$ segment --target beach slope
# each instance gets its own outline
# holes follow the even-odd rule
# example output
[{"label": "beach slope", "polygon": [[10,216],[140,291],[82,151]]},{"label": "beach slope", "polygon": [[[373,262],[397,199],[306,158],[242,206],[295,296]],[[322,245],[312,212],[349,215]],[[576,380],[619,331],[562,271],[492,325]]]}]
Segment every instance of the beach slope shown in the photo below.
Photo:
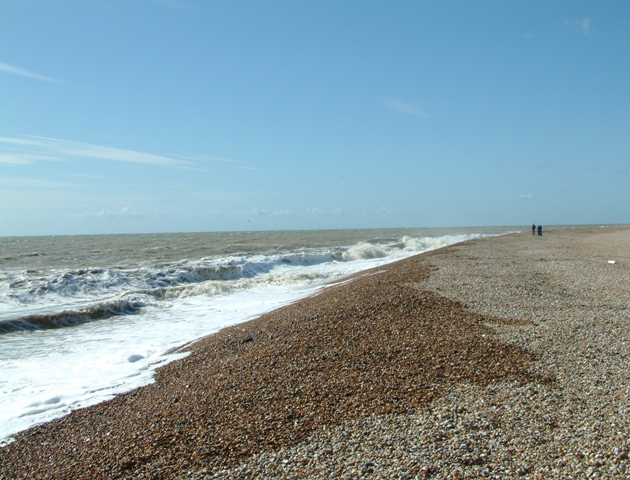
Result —
[{"label": "beach slope", "polygon": [[153,384],[18,434],[16,441],[0,450],[0,478],[165,478],[480,478],[545,478],[577,476],[624,478],[629,474],[628,453],[630,449],[630,229],[618,227],[550,231],[536,238],[529,233],[471,241],[417,256],[356,275],[311,297],[246,323],[227,328],[188,347],[190,356],[159,369]]}]

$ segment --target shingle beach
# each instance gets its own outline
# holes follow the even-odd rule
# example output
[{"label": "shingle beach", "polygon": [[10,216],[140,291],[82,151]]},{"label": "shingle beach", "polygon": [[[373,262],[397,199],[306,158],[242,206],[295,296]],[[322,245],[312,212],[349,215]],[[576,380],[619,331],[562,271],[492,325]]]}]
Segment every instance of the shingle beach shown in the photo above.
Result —
[{"label": "shingle beach", "polygon": [[230,327],[188,346],[189,356],[158,369],[155,383],[18,434],[15,441],[0,449],[0,479],[101,479],[120,478],[165,479],[257,478],[372,479],[461,478],[630,478],[630,227],[609,227],[554,230],[537,237],[528,232],[466,242],[364,272],[324,288],[319,294],[246,323]]}]

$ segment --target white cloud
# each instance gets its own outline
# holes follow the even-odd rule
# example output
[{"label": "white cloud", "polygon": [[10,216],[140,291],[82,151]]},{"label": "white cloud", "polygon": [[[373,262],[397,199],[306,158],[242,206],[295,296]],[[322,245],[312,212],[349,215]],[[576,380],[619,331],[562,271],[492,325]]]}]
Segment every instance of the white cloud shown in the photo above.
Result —
[{"label": "white cloud", "polygon": [[259,208],[249,211],[249,215],[253,216],[270,217],[287,217],[291,215],[291,212],[288,210],[284,210],[270,211],[263,209],[257,209]]},{"label": "white cloud", "polygon": [[23,153],[6,153],[0,152],[0,164],[19,165],[31,164],[35,162],[40,160],[49,161],[57,161],[61,159],[51,156],[47,155],[43,155]]},{"label": "white cloud", "polygon": [[232,164],[234,167],[239,168],[250,170],[259,171],[264,171],[261,169],[249,166],[244,162],[237,160],[230,159],[222,157],[215,156],[203,154],[202,155],[186,156],[178,155],[178,158],[195,161],[208,162],[220,162]]},{"label": "white cloud", "polygon": [[329,210],[318,208],[308,208],[307,210],[310,214],[317,215],[339,215],[343,213],[342,209],[340,208]]},{"label": "white cloud", "polygon": [[215,161],[231,163],[238,164],[242,162],[236,160],[215,156],[203,154],[202,155],[190,156],[179,156],[177,157],[190,160],[201,161]]},{"label": "white cloud", "polygon": [[92,144],[45,137],[29,136],[19,137],[0,137],[0,149],[3,143],[12,151],[0,153],[6,155],[22,155],[23,159],[32,161],[42,159],[50,159],[68,156],[122,162],[174,167],[187,168],[193,166],[192,162],[149,153]]},{"label": "white cloud", "polygon": [[395,98],[382,98],[381,100],[384,105],[389,108],[396,111],[410,115],[418,117],[425,118],[429,116],[426,112],[419,108]]},{"label": "white cloud", "polygon": [[59,80],[49,77],[44,76],[34,73],[0,62],[0,71],[17,75],[19,75],[39,80],[48,82],[57,83],[61,83]]},{"label": "white cloud", "polygon": [[577,20],[565,20],[566,27],[574,29],[578,29],[582,31],[586,36],[590,33],[590,29],[592,22],[591,17]]},{"label": "white cloud", "polygon": [[0,164],[17,165],[29,164],[32,163],[30,159],[27,155],[16,154],[6,153],[0,153]]},{"label": "white cloud", "polygon": [[118,212],[114,212],[104,209],[99,212],[94,213],[90,212],[87,212],[79,214],[72,214],[69,216],[76,218],[111,218],[134,217],[141,217],[140,213],[131,209],[127,206]]},{"label": "white cloud", "polygon": [[77,187],[82,185],[77,184],[58,182],[44,180],[24,178],[0,178],[0,184],[12,187],[29,188],[58,188]]},{"label": "white cloud", "polygon": [[211,215],[227,218],[245,218],[250,219],[256,217],[289,217],[293,216],[290,210],[269,210],[258,208],[248,210],[233,210],[229,211],[217,209],[211,212],[207,212]]},{"label": "white cloud", "polygon": [[78,174],[68,173],[67,176],[70,176],[83,178],[102,179],[106,177],[98,175],[82,174]]},{"label": "white cloud", "polygon": [[526,193],[528,194],[521,194],[519,197],[519,198],[524,199],[533,199],[534,197],[535,196],[531,193]]}]

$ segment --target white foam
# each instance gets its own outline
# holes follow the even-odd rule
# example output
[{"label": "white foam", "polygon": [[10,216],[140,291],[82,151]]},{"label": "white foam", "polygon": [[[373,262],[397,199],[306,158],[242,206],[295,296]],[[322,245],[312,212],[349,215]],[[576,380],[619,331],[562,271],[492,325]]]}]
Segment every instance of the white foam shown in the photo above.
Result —
[{"label": "white foam", "polygon": [[[191,275],[201,275],[202,280],[194,282],[170,281],[176,285],[163,292],[162,297],[149,304],[137,314],[115,316],[70,328],[23,331],[0,335],[0,439],[5,439],[22,430],[65,414],[74,409],[88,406],[111,398],[115,395],[152,382],[155,368],[186,355],[179,347],[226,326],[245,321],[316,292],[325,282],[421,252],[474,237],[470,235],[435,239],[420,239],[407,237],[389,245],[360,244],[341,252],[335,250],[277,256],[253,256],[241,260],[240,268],[219,269],[229,280],[205,277],[212,276],[196,267],[165,273],[161,278],[176,278],[185,270]],[[235,259],[225,258],[216,263],[227,264]],[[119,283],[109,283],[115,291]],[[76,304],[86,300],[81,294]]]}]

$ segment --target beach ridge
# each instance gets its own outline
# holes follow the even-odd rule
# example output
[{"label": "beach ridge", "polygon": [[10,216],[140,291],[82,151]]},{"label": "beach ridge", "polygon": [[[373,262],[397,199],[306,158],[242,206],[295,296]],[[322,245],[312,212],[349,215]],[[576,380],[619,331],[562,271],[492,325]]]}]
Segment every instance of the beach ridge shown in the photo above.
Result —
[{"label": "beach ridge", "polygon": [[413,257],[352,276],[352,280],[328,287],[316,295],[188,345],[190,355],[157,370],[155,383],[23,432],[0,452],[0,478],[479,478],[544,478],[582,475],[624,478],[629,474],[628,457],[630,442],[628,344],[630,340],[630,228],[600,228],[548,231],[541,237],[521,234],[471,241]]}]

